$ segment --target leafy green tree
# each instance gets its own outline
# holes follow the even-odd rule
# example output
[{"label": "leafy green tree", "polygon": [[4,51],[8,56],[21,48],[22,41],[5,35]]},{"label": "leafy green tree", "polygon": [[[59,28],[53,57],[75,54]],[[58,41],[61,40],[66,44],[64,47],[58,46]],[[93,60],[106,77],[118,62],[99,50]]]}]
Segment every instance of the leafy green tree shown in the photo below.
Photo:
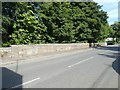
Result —
[{"label": "leafy green tree", "polygon": [[41,43],[45,43],[46,35],[46,29],[47,27],[43,24],[42,19],[39,18],[38,20],[36,16],[35,17],[35,12],[32,11],[35,11],[31,9],[34,9],[31,4],[35,4],[33,3],[20,3],[20,6],[24,8],[18,8],[15,13],[15,14],[17,17],[16,16],[16,21],[13,25],[13,32],[10,36],[11,38],[10,42],[13,44],[28,44],[35,43],[33,44]]},{"label": "leafy green tree", "polygon": [[91,43],[94,43],[103,39],[107,38],[107,37],[111,31],[111,29],[107,21],[107,13],[100,8],[103,7],[94,2],[46,2],[18,2],[14,3],[6,2],[7,3],[3,3],[3,31],[7,33],[8,37],[7,41],[11,43],[12,44],[18,44],[45,43],[74,43],[83,41]]},{"label": "leafy green tree", "polygon": [[99,36],[100,41],[104,41],[106,38],[110,37],[111,32],[113,32],[113,30],[111,26],[107,24],[101,26],[102,28],[101,27],[100,38]]},{"label": "leafy green tree", "polygon": [[19,3],[15,2],[2,2],[2,32],[3,36],[2,34],[3,38],[3,41],[2,39],[3,43],[8,42],[9,42],[10,38],[9,40],[9,35],[13,33],[13,29],[12,31],[13,28],[12,25],[13,27],[13,23],[15,20],[15,14],[14,16],[15,12],[15,10],[19,7],[17,7]]},{"label": "leafy green tree", "polygon": [[101,6],[94,2],[74,2],[70,4],[72,5],[74,14],[73,19],[75,23],[74,24],[75,28],[76,26],[76,33],[75,38],[76,36],[77,41],[86,40],[91,43],[94,42],[96,42],[103,38],[103,36],[101,39],[101,34],[102,30],[103,32],[105,31],[101,29],[103,29],[102,25],[103,26],[107,24],[107,13],[102,10],[101,9],[102,6]]},{"label": "leafy green tree", "polygon": [[115,23],[111,25],[111,26],[113,30],[112,34],[111,32],[111,37],[116,38],[116,42],[120,42],[120,29],[119,31],[120,26],[120,22],[115,22]]},{"label": "leafy green tree", "polygon": [[53,2],[51,3],[44,3],[40,4],[41,6],[42,11],[43,9],[44,14],[46,14],[47,18],[45,18],[43,19],[45,24],[48,28],[47,29],[48,35],[52,38],[47,41],[49,42],[59,42],[57,43],[69,42],[73,41],[74,36],[73,23],[74,23],[71,18],[72,10],[70,7],[70,2],[56,2],[58,3]]}]

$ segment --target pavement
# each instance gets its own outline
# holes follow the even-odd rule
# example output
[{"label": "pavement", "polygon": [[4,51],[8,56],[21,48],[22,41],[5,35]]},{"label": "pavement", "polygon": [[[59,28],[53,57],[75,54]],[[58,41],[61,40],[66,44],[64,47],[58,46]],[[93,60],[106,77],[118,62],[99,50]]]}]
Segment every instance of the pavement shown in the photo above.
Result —
[{"label": "pavement", "polygon": [[79,50],[68,52],[50,55],[42,57],[34,57],[27,60],[21,61],[16,61],[16,63],[10,64],[6,64],[2,67],[2,87],[7,89],[7,90],[19,88],[23,89],[21,88],[118,88],[118,78],[120,74],[119,71],[119,67],[120,65],[118,61],[120,60],[120,56],[118,51],[120,51],[120,47],[119,47],[116,45],[113,45],[104,47],[98,48],[96,48],[84,50],[83,51]]}]

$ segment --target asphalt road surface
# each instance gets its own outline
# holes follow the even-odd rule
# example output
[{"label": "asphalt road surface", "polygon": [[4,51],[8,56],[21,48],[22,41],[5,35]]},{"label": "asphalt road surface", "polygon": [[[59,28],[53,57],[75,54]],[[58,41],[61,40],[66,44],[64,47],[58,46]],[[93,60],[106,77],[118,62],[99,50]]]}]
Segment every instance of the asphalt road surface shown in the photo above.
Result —
[{"label": "asphalt road surface", "polygon": [[21,62],[20,61],[13,64],[2,67],[2,83],[3,83],[2,87],[5,88],[9,89],[20,88],[118,88],[118,77],[120,73],[119,70],[119,66],[120,64],[117,62],[120,60],[119,53],[120,47],[119,47],[116,45],[112,46],[109,46],[100,48],[96,48],[83,50],[82,51],[80,50],[63,53],[56,54],[43,57],[39,57],[33,58],[29,60]]}]

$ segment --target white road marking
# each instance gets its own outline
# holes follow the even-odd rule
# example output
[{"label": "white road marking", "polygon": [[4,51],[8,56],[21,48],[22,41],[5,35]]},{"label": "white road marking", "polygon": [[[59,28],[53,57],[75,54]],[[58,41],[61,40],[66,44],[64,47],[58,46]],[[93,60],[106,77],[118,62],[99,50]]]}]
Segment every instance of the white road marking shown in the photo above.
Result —
[{"label": "white road marking", "polygon": [[101,54],[106,54],[108,52],[101,52],[103,53],[98,53]]},{"label": "white road marking", "polygon": [[79,64],[87,61],[91,59],[93,59],[93,57],[90,57],[90,58],[80,61],[74,64],[68,66],[68,67],[72,67]]},{"label": "white road marking", "polygon": [[22,84],[11,87],[11,89],[20,87],[27,84],[31,83],[40,79],[40,77],[35,79],[34,79],[27,82],[22,83]]},{"label": "white road marking", "polygon": [[98,54],[104,54],[110,52],[108,51],[103,51]]}]

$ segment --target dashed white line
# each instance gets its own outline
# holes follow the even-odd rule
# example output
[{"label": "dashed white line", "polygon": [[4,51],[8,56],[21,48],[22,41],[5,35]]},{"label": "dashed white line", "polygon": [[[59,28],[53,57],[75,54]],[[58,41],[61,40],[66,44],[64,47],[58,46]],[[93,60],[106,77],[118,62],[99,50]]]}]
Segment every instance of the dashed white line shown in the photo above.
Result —
[{"label": "dashed white line", "polygon": [[27,82],[22,83],[22,84],[11,87],[11,89],[20,87],[27,84],[31,83],[40,79],[40,77],[35,79],[34,79]]},{"label": "dashed white line", "polygon": [[90,57],[90,58],[80,61],[74,64],[68,66],[68,67],[72,67],[76,65],[80,64],[87,61],[91,59],[93,59],[93,57]]}]

